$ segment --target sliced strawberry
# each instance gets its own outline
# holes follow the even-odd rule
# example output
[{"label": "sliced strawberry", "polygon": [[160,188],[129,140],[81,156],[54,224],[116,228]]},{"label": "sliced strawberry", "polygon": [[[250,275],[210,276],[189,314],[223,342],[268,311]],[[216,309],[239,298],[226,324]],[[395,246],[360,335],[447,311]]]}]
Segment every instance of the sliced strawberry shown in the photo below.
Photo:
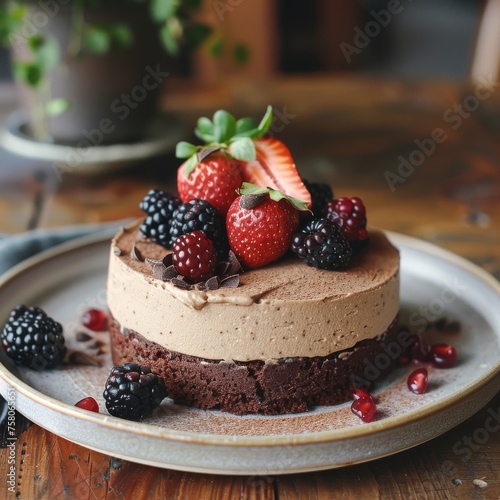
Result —
[{"label": "sliced strawberry", "polygon": [[261,138],[253,141],[256,149],[256,159],[246,162],[241,162],[241,167],[244,181],[245,181],[264,187],[270,187],[280,191],[290,196],[306,202],[307,206],[310,208],[312,203],[310,194],[303,182],[298,172],[290,152],[284,143],[274,138]]},{"label": "sliced strawberry", "polygon": [[178,170],[177,181],[179,196],[185,204],[193,199],[201,199],[206,200],[217,209],[221,216],[225,216],[230,205],[237,196],[237,189],[241,186],[243,179],[239,165],[239,161],[230,158],[222,152],[216,152],[211,154],[198,163],[192,171],[187,173],[186,164],[187,162],[181,165]]}]

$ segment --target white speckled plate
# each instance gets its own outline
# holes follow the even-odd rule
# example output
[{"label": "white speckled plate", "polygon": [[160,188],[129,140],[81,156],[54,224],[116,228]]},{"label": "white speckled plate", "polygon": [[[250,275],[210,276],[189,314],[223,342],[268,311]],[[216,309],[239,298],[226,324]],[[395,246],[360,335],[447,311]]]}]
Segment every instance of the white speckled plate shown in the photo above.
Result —
[{"label": "white speckled plate", "polygon": [[[52,432],[89,448],[132,461],[173,469],[221,474],[277,474],[310,471],[344,466],[393,454],[432,439],[464,421],[485,405],[498,391],[500,379],[500,286],[493,278],[467,261],[419,240],[391,233],[390,239],[402,252],[402,312],[415,328],[422,328],[430,321],[446,316],[461,321],[462,332],[454,335],[434,332],[434,340],[445,340],[454,344],[459,352],[458,364],[450,370],[429,369],[430,385],[426,395],[414,395],[406,389],[406,377],[412,368],[401,368],[375,390],[378,403],[377,419],[369,424],[364,424],[350,412],[349,403],[333,407],[319,407],[309,413],[281,416],[254,416],[240,417],[215,411],[203,411],[174,405],[167,399],[153,416],[139,423],[122,420],[105,414],[101,392],[111,365],[105,333],[99,333],[86,342],[77,342],[76,333],[84,331],[77,321],[83,310],[92,305],[105,306],[104,282],[106,274],[109,242],[105,237],[87,238],[65,244],[37,256],[11,270],[0,282],[0,322],[5,321],[11,308],[20,303],[39,305],[64,324],[70,346],[101,353],[102,367],[69,365],[57,370],[41,373],[13,367],[3,353],[0,368],[0,392],[4,397],[11,386],[15,389],[17,409],[33,421]],[[99,401],[102,413],[96,414],[73,407],[74,403],[86,396],[93,396]]]}]

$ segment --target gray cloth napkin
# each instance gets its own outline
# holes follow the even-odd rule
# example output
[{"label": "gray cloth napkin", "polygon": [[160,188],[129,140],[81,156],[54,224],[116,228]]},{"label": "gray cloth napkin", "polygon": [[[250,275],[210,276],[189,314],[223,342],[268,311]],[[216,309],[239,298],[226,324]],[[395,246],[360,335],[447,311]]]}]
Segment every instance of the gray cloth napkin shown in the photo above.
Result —
[{"label": "gray cloth napkin", "polygon": [[42,251],[75,238],[80,237],[94,233],[109,233],[110,237],[123,225],[129,221],[118,221],[116,222],[101,224],[86,224],[47,230],[48,229],[39,229],[11,236],[3,237],[0,241],[0,275],[18,263]]}]

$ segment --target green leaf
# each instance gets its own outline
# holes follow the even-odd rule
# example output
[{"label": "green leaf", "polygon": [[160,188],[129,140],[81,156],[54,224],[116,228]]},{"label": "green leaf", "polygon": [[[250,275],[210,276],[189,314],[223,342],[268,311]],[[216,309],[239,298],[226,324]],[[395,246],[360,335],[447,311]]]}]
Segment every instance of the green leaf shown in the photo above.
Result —
[{"label": "green leaf", "polygon": [[224,41],[222,37],[218,37],[209,45],[208,50],[208,52],[211,56],[215,58],[221,58],[224,52]]},{"label": "green leaf", "polygon": [[52,68],[57,66],[59,62],[60,56],[60,49],[59,44],[55,38],[50,37],[45,39],[42,44],[34,52],[36,58],[44,68]]},{"label": "green leaf", "polygon": [[109,31],[103,27],[93,26],[89,26],[84,36],[83,44],[90,52],[101,55],[106,53],[110,51],[111,45],[111,35]]},{"label": "green leaf", "polygon": [[261,137],[265,135],[268,131],[272,123],[273,117],[273,109],[271,105],[268,105],[266,112],[264,116],[258,126],[259,136],[257,137]]},{"label": "green leaf", "polygon": [[186,177],[188,178],[192,172],[196,167],[198,163],[197,155],[193,154],[184,164],[184,172]]},{"label": "green leaf", "polygon": [[186,43],[190,49],[195,49],[202,45],[212,33],[213,29],[209,25],[202,23],[197,23],[187,27],[185,33]]},{"label": "green leaf", "polygon": [[213,117],[214,133],[214,137],[215,141],[219,143],[223,143],[229,141],[231,137],[235,134],[236,128],[236,121],[233,115],[223,110],[219,110],[215,112]]},{"label": "green leaf", "polygon": [[110,32],[112,41],[112,45],[118,49],[125,49],[129,47],[133,44],[134,40],[133,32],[128,25],[120,23],[114,25],[110,28]]},{"label": "green leaf", "polygon": [[230,148],[230,152],[233,157],[241,161],[253,161],[256,157],[256,151],[255,146],[253,142],[250,138],[242,138],[238,139],[231,143]]},{"label": "green leaf", "polygon": [[32,87],[38,87],[43,79],[43,69],[40,65],[36,63],[14,62],[13,66],[15,79],[20,82]]},{"label": "green leaf", "polygon": [[239,119],[236,123],[236,132],[237,134],[246,132],[251,131],[251,130],[256,128],[256,125],[254,119],[250,117],[246,117]]},{"label": "green leaf", "polygon": [[179,53],[179,44],[177,40],[173,35],[171,30],[169,26],[167,25],[161,27],[160,34],[160,39],[163,46],[168,53],[175,56]]},{"label": "green leaf", "polygon": [[249,50],[247,46],[243,44],[238,44],[234,47],[233,52],[234,58],[237,63],[241,65],[243,65],[247,63],[250,58],[250,54]]},{"label": "green leaf", "polygon": [[179,0],[151,0],[150,9],[151,15],[154,21],[160,23],[166,21],[169,17],[174,16],[177,12],[179,8]]},{"label": "green leaf", "polygon": [[46,104],[46,112],[51,116],[58,116],[69,110],[71,107],[71,102],[67,99],[60,98],[58,99],[54,99],[50,101]]},{"label": "green leaf", "polygon": [[203,0],[184,0],[183,4],[184,3],[186,7],[194,11],[199,11],[201,8],[203,4]]},{"label": "green leaf", "polygon": [[209,118],[205,117],[200,117],[197,122],[197,126],[195,130],[195,133],[198,138],[202,140],[206,143],[210,143],[215,141],[214,136],[214,127],[212,122]]},{"label": "green leaf", "polygon": [[190,143],[185,141],[181,141],[176,145],[176,149],[175,153],[177,158],[182,158],[182,159],[191,157],[193,155],[197,152],[198,148],[198,147]]},{"label": "green leaf", "polygon": [[243,182],[242,187],[238,191],[240,195],[250,194],[255,195],[263,194],[268,193],[271,199],[278,202],[284,199],[288,201],[292,206],[298,210],[303,211],[310,211],[307,206],[307,202],[298,199],[287,195],[281,191],[266,187],[261,187],[251,183]]}]

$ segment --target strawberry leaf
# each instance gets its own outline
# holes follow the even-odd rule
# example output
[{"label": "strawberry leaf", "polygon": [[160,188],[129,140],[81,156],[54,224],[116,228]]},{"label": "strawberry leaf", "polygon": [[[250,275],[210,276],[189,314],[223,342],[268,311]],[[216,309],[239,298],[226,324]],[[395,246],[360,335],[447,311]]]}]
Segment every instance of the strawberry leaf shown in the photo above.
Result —
[{"label": "strawberry leaf", "polygon": [[197,122],[197,127],[195,130],[195,135],[206,143],[214,142],[214,126],[212,122],[209,118],[205,117],[200,117]]},{"label": "strawberry leaf", "polygon": [[273,109],[271,105],[268,105],[266,112],[264,116],[258,126],[258,136],[253,138],[259,138],[264,136],[268,131],[272,123],[273,117]]},{"label": "strawberry leaf", "polygon": [[244,117],[246,118],[239,119],[236,123],[236,135],[256,129],[256,125],[254,119],[250,117]]},{"label": "strawberry leaf", "polygon": [[253,161],[256,157],[256,151],[255,146],[253,142],[250,138],[239,138],[231,142],[230,148],[230,152],[232,156],[238,160],[243,161]]},{"label": "strawberry leaf", "polygon": [[198,147],[190,143],[185,141],[181,141],[176,145],[176,149],[175,153],[177,158],[185,159],[190,157],[197,152],[198,148]]},{"label": "strawberry leaf", "polygon": [[233,115],[223,110],[219,110],[215,112],[213,119],[213,133],[215,141],[219,143],[224,143],[229,141],[236,131],[236,121]]},{"label": "strawberry leaf", "polygon": [[196,167],[198,163],[197,155],[193,153],[193,155],[189,157],[189,158],[184,164],[184,172],[187,179]]},{"label": "strawberry leaf", "polygon": [[261,187],[251,183],[243,182],[242,187],[238,191],[240,195],[255,195],[268,194],[271,199],[278,202],[284,199],[288,201],[293,207],[300,211],[310,211],[307,206],[307,202],[287,195],[281,191],[266,187]]}]

